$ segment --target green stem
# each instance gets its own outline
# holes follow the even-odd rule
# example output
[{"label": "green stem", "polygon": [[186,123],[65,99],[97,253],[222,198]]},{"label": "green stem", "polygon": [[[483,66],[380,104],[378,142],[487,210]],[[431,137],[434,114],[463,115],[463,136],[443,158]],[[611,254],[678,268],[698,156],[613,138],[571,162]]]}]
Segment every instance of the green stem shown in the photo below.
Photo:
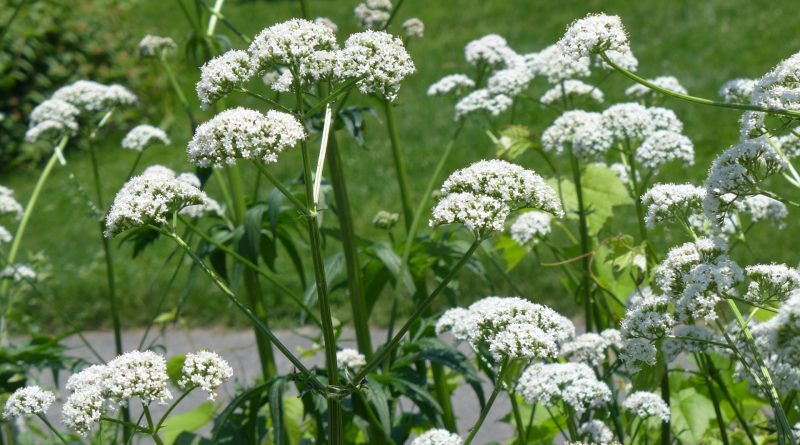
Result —
[{"label": "green stem", "polygon": [[463,445],[469,445],[473,440],[486,418],[499,393],[502,388],[504,375],[506,371],[507,359],[501,364],[500,368],[495,386],[487,402],[474,425],[471,429],[469,434],[463,443]]},{"label": "green stem", "polygon": [[516,443],[520,445],[525,445],[528,441],[522,419],[518,401],[515,394],[509,390],[509,395],[511,403],[513,416],[517,431],[517,438]]},{"label": "green stem", "polygon": [[355,232],[342,162],[335,132],[329,138],[326,156],[329,168],[331,185],[334,193],[346,266],[347,281],[358,350],[369,360],[372,355],[372,345],[369,327],[369,313],[362,281],[361,270],[358,255],[357,240]]},{"label": "green stem", "polygon": [[[667,406],[670,406],[671,393],[669,379],[669,373],[665,372],[660,382],[661,396]],[[661,426],[661,445],[671,445],[671,420],[662,421]],[[664,363],[665,371],[668,371],[667,364]]]},{"label": "green stem", "polygon": [[225,0],[216,0],[212,10],[210,10],[210,15],[207,28],[206,35],[208,38],[214,35],[215,30],[219,15]]},{"label": "green stem", "polygon": [[57,437],[64,445],[69,445],[69,444],[66,440],[59,432],[48,420],[45,416],[41,414],[37,414],[37,418],[38,416],[45,424]]},{"label": "green stem", "polygon": [[411,199],[409,188],[408,172],[406,158],[404,153],[400,145],[399,136],[395,115],[392,105],[388,100],[384,100],[383,103],[391,145],[392,153],[396,171],[406,232],[410,232],[411,225],[413,221],[413,217]]},{"label": "green stem", "polygon": [[707,364],[711,378],[716,382],[726,400],[732,408],[736,417],[746,434],[752,445],[757,445],[757,441],[749,427],[749,422],[744,417],[727,389],[726,384],[722,379],[712,360],[707,358]]},{"label": "green stem", "polygon": [[148,406],[142,403],[143,411],[148,424],[149,433],[154,441],[157,445],[164,445],[163,441],[158,434],[158,433],[154,426],[152,416],[149,410]]},{"label": "green stem", "polygon": [[397,0],[397,2],[390,14],[390,16],[382,28],[385,31],[389,26],[396,16],[404,2],[404,0]]},{"label": "green stem", "polygon": [[703,355],[703,361],[699,356],[695,356],[698,363],[704,363],[702,367],[704,371],[704,379],[708,388],[709,392],[714,408],[717,422],[720,432],[721,438],[723,445],[729,445],[729,441],[727,433],[727,428],[720,406],[720,402],[713,384],[706,364],[708,360],[707,356]]},{"label": "green stem", "polygon": [[570,157],[576,194],[577,198],[580,236],[580,253],[582,256],[582,281],[581,285],[582,297],[584,301],[584,308],[586,328],[586,332],[592,332],[592,307],[589,270],[591,261],[588,255],[590,251],[590,244],[584,199],[583,195],[581,179],[582,176],[580,164],[576,156],[570,152]]},{"label": "green stem", "polygon": [[163,424],[174,409],[179,405],[181,401],[191,393],[191,391],[197,387],[193,386],[187,390],[183,392],[179,398],[174,401],[163,415],[159,421],[155,426],[154,431],[157,432],[160,430]]},{"label": "green stem", "polygon": [[308,0],[300,0],[301,12],[303,18],[308,19],[310,16],[310,7],[308,3]]},{"label": "green stem", "polygon": [[327,96],[307,111],[301,111],[300,114],[303,118],[308,118],[313,116],[324,109],[328,103],[332,102],[347,91],[357,83],[360,79],[352,79],[342,84]]},{"label": "green stem", "polygon": [[446,287],[456,274],[468,261],[480,244],[481,240],[477,238],[458,263],[453,268],[432,293],[423,301],[418,303],[415,310],[406,322],[389,342],[377,352],[373,358],[365,365],[353,379],[354,389],[374,369],[395,349],[414,323],[424,314],[428,307],[435,299]]},{"label": "green stem", "polygon": [[136,158],[129,171],[129,172],[126,177],[126,182],[133,176],[139,163],[140,163],[142,157],[144,153],[144,150],[140,150],[142,151],[139,151]]},{"label": "green stem", "polygon": [[629,71],[615,63],[603,52],[598,53],[602,59],[613,68],[632,80],[665,95],[682,100],[694,103],[724,108],[755,111],[763,112],[776,115],[782,115],[800,119],[800,112],[783,109],[773,109],[750,104],[720,102],[681,93],[666,89],[655,84]]},{"label": "green stem", "polygon": [[290,201],[299,212],[305,215],[308,214],[308,210],[304,204],[291,193],[267,168],[263,163],[257,161],[253,163],[265,177]]}]

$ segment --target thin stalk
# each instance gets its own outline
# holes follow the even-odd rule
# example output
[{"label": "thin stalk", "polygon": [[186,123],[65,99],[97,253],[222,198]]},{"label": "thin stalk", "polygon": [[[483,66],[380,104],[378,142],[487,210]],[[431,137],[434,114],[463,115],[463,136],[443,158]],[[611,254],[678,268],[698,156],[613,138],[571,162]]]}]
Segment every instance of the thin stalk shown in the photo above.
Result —
[{"label": "thin stalk", "polygon": [[166,55],[162,51],[161,57],[159,57],[159,61],[166,73],[172,87],[179,101],[183,106],[190,121],[192,131],[193,133],[197,125],[193,113],[192,109],[171,67],[166,59]]},{"label": "thin stalk", "polygon": [[729,445],[729,441],[727,433],[727,426],[724,420],[723,414],[720,407],[720,401],[718,397],[707,368],[707,357],[704,355],[703,357],[697,356],[695,358],[698,363],[703,363],[704,377],[714,408],[717,422],[720,432],[721,438],[723,445]]},{"label": "thin stalk", "polygon": [[358,254],[357,240],[353,223],[352,214],[341,157],[335,132],[330,135],[326,157],[329,168],[330,179],[336,204],[341,236],[342,247],[345,257],[347,280],[356,339],[358,350],[369,360],[372,355],[372,343],[369,328],[369,313],[362,281],[361,270]]},{"label": "thin stalk", "polygon": [[582,259],[582,283],[580,287],[583,295],[586,327],[586,332],[592,332],[592,307],[590,283],[590,270],[591,259],[588,255],[590,251],[589,243],[590,244],[584,199],[583,194],[581,180],[581,168],[577,157],[570,152],[570,157],[577,199],[579,220],[580,240],[580,244]]},{"label": "thin stalk", "polygon": [[469,434],[463,443],[463,445],[469,445],[473,440],[485,420],[499,393],[502,388],[504,375],[506,371],[507,359],[501,364],[498,374],[498,377],[489,399],[480,414],[476,422],[470,430]]},{"label": "thin stalk", "polygon": [[126,181],[130,179],[133,175],[138,165],[139,164],[144,153],[144,150],[140,150],[142,151],[139,151],[136,158],[129,171],[129,172],[126,177]]},{"label": "thin stalk", "polygon": [[675,98],[689,102],[716,107],[743,110],[758,111],[776,115],[782,115],[800,119],[800,112],[783,109],[773,109],[750,104],[720,102],[676,92],[659,86],[629,71],[612,61],[604,52],[598,53],[602,59],[613,68],[632,80],[660,93]]},{"label": "thin stalk", "polygon": [[238,91],[242,93],[258,99],[268,104],[285,112],[290,112],[290,110],[274,100],[271,99],[257,93],[251,91],[245,88],[239,88]]},{"label": "thin stalk", "polygon": [[523,445],[527,443],[527,438],[525,428],[521,415],[519,404],[517,400],[516,395],[511,391],[509,391],[509,396],[511,403],[513,416],[517,431],[517,439],[516,443]]},{"label": "thin stalk", "polygon": [[[670,389],[668,369],[666,363],[664,366],[666,371],[662,377],[660,384],[661,396],[667,406],[670,406],[671,393]],[[661,423],[661,445],[671,445],[671,419]]]},{"label": "thin stalk", "polygon": [[640,192],[639,181],[637,173],[634,152],[630,147],[630,144],[626,144],[625,155],[626,153],[629,172],[629,177],[631,178],[631,182],[633,198],[637,215],[637,221],[640,233],[641,240],[647,244],[648,239],[648,233],[644,219],[645,213],[643,208],[643,204],[640,198]]},{"label": "thin stalk", "polygon": [[48,420],[45,416],[41,414],[37,414],[37,418],[38,416],[43,422],[57,437],[64,445],[69,445],[69,444],[66,440],[59,432]]},{"label": "thin stalk", "polygon": [[707,364],[711,378],[716,382],[726,400],[732,408],[737,419],[743,428],[751,443],[751,445],[755,445],[758,443],[755,437],[749,427],[749,422],[744,417],[727,389],[726,385],[722,380],[712,360],[708,359]]},{"label": "thin stalk", "polygon": [[143,403],[142,404],[143,411],[148,424],[149,433],[154,441],[157,445],[164,445],[163,441],[158,434],[158,433],[154,426],[152,416],[149,410],[148,406]]},{"label": "thin stalk", "polygon": [[409,188],[409,184],[407,164],[405,155],[400,145],[399,135],[395,115],[392,105],[388,100],[384,100],[383,102],[392,152],[400,194],[402,211],[404,218],[406,232],[410,231],[413,218],[411,199]]},{"label": "thin stalk", "polygon": [[209,19],[206,32],[206,36],[209,37],[213,36],[214,34],[218,19],[218,16],[220,13],[225,0],[216,0],[212,10],[210,10],[211,13]]},{"label": "thin stalk", "polygon": [[456,274],[467,262],[480,244],[481,240],[477,238],[458,263],[453,268],[432,293],[422,302],[418,303],[414,312],[389,342],[377,352],[373,358],[365,365],[353,379],[354,389],[373,370],[395,349],[414,323],[424,314],[428,307],[435,299],[446,287]]},{"label": "thin stalk", "polygon": [[390,16],[382,28],[385,31],[389,26],[393,20],[396,16],[404,2],[404,0],[398,0],[395,5],[390,14]]},{"label": "thin stalk", "polygon": [[[357,78],[346,82],[341,85],[315,105],[305,112],[301,110],[300,115],[305,119],[313,116],[324,109],[326,105],[336,100],[340,96],[346,92],[357,83],[361,79]],[[338,109],[336,114],[338,115]]]},{"label": "thin stalk", "polygon": [[173,402],[162,416],[158,423],[156,424],[154,429],[156,432],[160,430],[163,424],[167,419],[169,415],[180,403],[183,399],[189,395],[196,386],[191,386],[188,390],[183,392],[180,397]]},{"label": "thin stalk", "polygon": [[[271,173],[263,163],[257,161],[253,163],[270,183],[271,183],[285,196],[300,213],[306,215],[308,214],[308,210],[305,205],[298,199]],[[310,195],[308,199],[311,199]]]},{"label": "thin stalk", "polygon": [[300,0],[301,11],[302,17],[308,19],[310,16],[310,7],[308,3],[308,0]]}]

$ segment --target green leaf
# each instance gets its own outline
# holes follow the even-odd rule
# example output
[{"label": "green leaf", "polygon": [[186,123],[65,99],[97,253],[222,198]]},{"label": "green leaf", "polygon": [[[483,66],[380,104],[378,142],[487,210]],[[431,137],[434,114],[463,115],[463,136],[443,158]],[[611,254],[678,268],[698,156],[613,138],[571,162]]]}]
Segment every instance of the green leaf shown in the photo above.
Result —
[{"label": "green leaf", "polygon": [[[385,243],[378,242],[371,245],[376,255],[384,264],[397,280],[401,267],[402,259],[394,250],[394,249]],[[402,281],[409,294],[412,295],[417,291],[412,277],[407,266]]]},{"label": "green leaf", "polygon": [[524,126],[516,125],[511,125],[500,130],[498,139],[492,135],[490,135],[495,145],[496,156],[504,159],[513,160],[523,154],[534,146],[531,136],[532,136],[530,129]]},{"label": "green leaf", "polygon": [[182,369],[186,358],[185,354],[181,354],[170,357],[167,361],[167,373],[171,381],[175,384],[179,381],[182,376]]},{"label": "green leaf", "polygon": [[509,272],[515,268],[529,252],[526,248],[522,246],[507,235],[501,235],[495,244],[494,249],[502,251],[501,255],[506,264],[506,271]]},{"label": "green leaf", "polygon": [[183,432],[191,432],[196,430],[213,420],[214,408],[212,403],[208,401],[201,404],[194,409],[184,412],[180,414],[172,415],[165,421],[162,428],[159,433],[161,437],[166,444],[173,444],[179,435]]},{"label": "green leaf", "polygon": [[[591,234],[597,234],[609,218],[613,215],[614,207],[634,204],[626,188],[617,175],[606,166],[598,164],[590,164],[585,167],[582,173],[581,180],[584,202],[587,213],[587,226]],[[569,180],[562,178],[560,182],[554,177],[546,181],[557,190],[560,184],[563,201],[563,205],[568,212],[567,217],[577,219],[578,202],[574,183]]]},{"label": "green leaf", "polygon": [[672,430],[678,438],[685,443],[703,443],[704,436],[709,427],[710,422],[715,418],[715,413],[713,403],[706,397],[693,388],[686,388],[671,397]]},{"label": "green leaf", "polygon": [[272,384],[269,391],[269,404],[271,421],[273,426],[275,445],[288,445],[289,442],[287,432],[285,428],[284,416],[283,397],[286,386],[286,380],[283,378],[278,378]]},{"label": "green leaf", "polygon": [[368,380],[364,394],[366,398],[373,406],[381,425],[382,430],[386,432],[391,431],[391,415],[389,405],[390,396],[383,385],[373,380]]}]

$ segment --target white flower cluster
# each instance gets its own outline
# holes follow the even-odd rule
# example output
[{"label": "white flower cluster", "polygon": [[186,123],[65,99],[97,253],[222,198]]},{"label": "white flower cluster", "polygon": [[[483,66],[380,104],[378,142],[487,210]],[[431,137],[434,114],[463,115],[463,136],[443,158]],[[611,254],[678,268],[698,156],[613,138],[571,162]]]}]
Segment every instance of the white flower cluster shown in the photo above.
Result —
[{"label": "white flower cluster", "polygon": [[413,38],[420,38],[424,36],[424,29],[425,31],[424,23],[418,18],[414,17],[409,19],[408,19],[402,23],[402,28],[404,33],[406,37]]},{"label": "white flower cluster", "polygon": [[546,213],[534,211],[531,211],[520,214],[510,228],[510,234],[512,239],[522,246],[530,246],[534,245],[540,240],[546,237],[551,231],[551,215]]},{"label": "white flower cluster", "polygon": [[800,108],[800,86],[798,86],[798,80],[800,77],[800,53],[797,53],[780,63],[755,83],[750,99],[753,104],[768,108],[781,109],[796,109]]},{"label": "white flower cluster", "polygon": [[0,270],[0,279],[10,279],[14,282],[31,281],[36,279],[37,275],[34,269],[27,265],[23,264],[11,264]]},{"label": "white flower cluster", "polygon": [[337,367],[341,369],[349,368],[354,370],[366,365],[366,357],[355,349],[350,348],[346,348],[336,352]]},{"label": "white flower cluster", "polygon": [[740,267],[727,256],[727,244],[722,238],[702,238],[670,249],[661,264],[656,268],[655,277],[658,286],[674,306],[678,320],[684,323],[690,323],[696,320],[716,318],[715,307],[718,302],[732,293],[735,285],[744,280],[744,274]]},{"label": "white flower cluster", "polygon": [[789,159],[794,159],[800,156],[800,127],[796,127],[788,132],[787,134],[776,137],[771,140],[773,141]]},{"label": "white flower cluster", "polygon": [[520,377],[517,387],[518,392],[530,404],[541,403],[546,406],[553,406],[557,401],[562,401],[580,415],[591,407],[603,405],[611,400],[611,392],[606,383],[598,380],[593,370],[587,365],[583,363],[536,363],[526,369]]},{"label": "white flower cluster", "polygon": [[554,86],[543,94],[540,99],[540,103],[548,105],[560,104],[566,101],[570,102],[579,98],[585,98],[591,102],[600,103],[604,102],[604,93],[598,88],[578,80],[566,80],[562,83]]},{"label": "white flower cluster", "polygon": [[52,99],[57,99],[70,103],[82,111],[95,112],[103,111],[120,106],[130,106],[135,105],[138,101],[137,97],[128,89],[120,85],[104,85],[97,82],[84,80],[80,80],[72,84],[60,88],[52,95]]},{"label": "white flower cluster", "polygon": [[0,244],[4,243],[8,243],[12,241],[13,240],[13,236],[10,231],[7,230],[4,226],[0,226]]},{"label": "white flower cluster", "polygon": [[173,38],[153,35],[147,35],[142,38],[138,45],[141,58],[142,57],[159,57],[163,52],[175,50],[177,46]]},{"label": "white flower cluster", "polygon": [[592,366],[599,366],[605,361],[607,351],[612,345],[611,341],[601,334],[593,333],[585,333],[578,336],[573,340],[563,344],[560,350],[560,355],[574,362],[586,363]]},{"label": "white flower cluster", "polygon": [[372,225],[377,228],[384,230],[391,230],[397,223],[400,219],[400,215],[397,213],[391,212],[384,210],[379,210],[375,215],[372,220]]},{"label": "white flower cluster", "polygon": [[592,443],[610,445],[614,440],[615,436],[608,426],[600,420],[592,420],[581,425],[578,431],[582,437]]},{"label": "white flower cluster", "polygon": [[432,226],[457,222],[464,224],[479,237],[493,231],[502,231],[505,219],[511,211],[528,207],[542,210],[554,214],[559,217],[563,214],[560,203],[554,190],[535,172],[501,160],[483,160],[475,163],[468,167],[452,173],[444,183],[441,190],[444,198],[435,206],[430,224]]},{"label": "white flower cluster", "polygon": [[192,181],[187,181],[185,176],[180,178],[176,177],[169,169],[149,169],[139,176],[135,176],[125,183],[116,196],[106,218],[105,237],[113,237],[128,229],[149,224],[164,224],[172,213],[178,211],[187,206],[204,204],[208,198]]},{"label": "white flower cluster", "polygon": [[671,110],[658,107],[646,107],[637,103],[623,103],[613,105],[602,112],[602,123],[612,134],[615,141],[633,143],[637,141],[643,141],[655,132],[662,130],[666,130],[678,133],[682,131],[683,125]]},{"label": "white flower cluster", "polygon": [[470,114],[481,111],[486,112],[492,116],[498,116],[513,105],[513,99],[503,94],[493,94],[486,89],[477,89],[472,92],[460,100],[455,106],[455,119],[459,120]]},{"label": "white flower cluster", "polygon": [[[653,100],[661,96],[661,93],[639,83],[638,82],[625,90],[625,95],[634,99],[647,100]],[[678,79],[672,76],[661,76],[651,79],[646,79],[650,82],[661,88],[682,94],[688,94],[687,90],[682,86]]]},{"label": "white flower cluster", "polygon": [[39,139],[43,134],[51,134],[57,137],[63,135],[68,135],[72,136],[76,134],[79,127],[78,118],[80,114],[80,110],[71,104],[62,100],[50,98],[41,103],[33,109],[29,117],[29,128],[26,133],[25,137],[26,141],[33,143]]},{"label": "white flower cluster", "polygon": [[590,60],[587,56],[576,59],[570,57],[566,57],[558,46],[553,44],[536,53],[528,54],[524,56],[527,67],[534,75],[546,77],[549,83],[556,84],[577,77],[586,77],[591,74],[590,65]]},{"label": "white flower cluster", "polygon": [[604,51],[613,61],[622,60],[633,57],[630,48],[627,33],[619,17],[602,14],[590,14],[585,17],[577,20],[568,26],[563,37],[558,41],[557,45],[565,55],[575,60],[591,56]]},{"label": "white flower cluster", "polygon": [[785,204],[775,199],[760,194],[746,197],[742,200],[737,202],[737,207],[739,211],[749,213],[751,218],[752,222],[767,221],[771,221],[779,228],[785,227],[785,220],[788,216],[788,211]]},{"label": "white flower cluster", "polygon": [[706,326],[698,325],[677,325],[672,330],[671,336],[663,341],[661,349],[664,354],[665,361],[668,363],[673,361],[681,354],[704,353],[713,351],[717,353],[724,354],[729,353],[728,349],[722,346],[727,343],[723,335],[717,331]]},{"label": "white flower cluster", "polygon": [[414,439],[411,443],[411,445],[462,445],[463,441],[458,435],[444,429],[436,429],[432,430],[428,430],[420,436]]},{"label": "white flower cluster", "polygon": [[656,359],[657,351],[655,346],[647,339],[630,337],[624,339],[620,352],[619,359],[624,362],[629,372],[634,373],[638,372],[641,368],[652,366],[656,364]]},{"label": "white flower cluster", "polygon": [[453,94],[457,94],[475,87],[475,82],[467,76],[463,74],[452,74],[444,77],[429,86],[427,93],[428,96],[446,95]]},{"label": "white flower cluster", "polygon": [[577,157],[583,161],[592,161],[600,158],[610,149],[613,142],[613,135],[603,123],[602,114],[577,110],[569,110],[558,117],[555,122],[542,133],[541,141],[544,150],[559,153],[570,151]]},{"label": "white flower cluster", "polygon": [[274,65],[283,66],[300,66],[315,56],[316,51],[335,50],[337,46],[335,34],[325,25],[302,19],[293,19],[273,25],[261,31],[253,40],[247,51],[252,58],[251,62],[255,71],[259,72],[267,69]]},{"label": "white flower cluster", "polygon": [[121,143],[122,148],[141,152],[150,146],[159,142],[164,145],[169,145],[171,142],[169,138],[165,132],[159,128],[149,125],[140,125],[135,127],[126,134]]},{"label": "white flower cluster", "polygon": [[783,301],[787,299],[789,294],[800,287],[800,272],[795,268],[790,267],[784,264],[758,264],[745,267],[745,272],[750,282],[743,298],[752,302],[759,303],[779,301]]},{"label": "white flower cluster", "polygon": [[437,335],[450,330],[457,341],[467,341],[476,351],[487,348],[496,361],[519,358],[529,359],[538,358],[554,358],[557,354],[560,345],[574,338],[575,328],[571,321],[546,306],[533,303],[518,297],[488,297],[471,304],[468,309],[458,308],[450,309],[442,315],[436,325]]},{"label": "white flower cluster", "polygon": [[52,392],[44,390],[38,386],[28,386],[16,390],[10,395],[6,401],[3,415],[7,419],[32,415],[44,415],[55,400],[55,396]]},{"label": "white flower cluster", "polygon": [[665,296],[655,294],[650,288],[646,287],[636,291],[628,300],[629,306],[621,323],[621,329],[626,338],[642,338],[650,340],[657,340],[667,335],[675,324],[675,319],[669,311],[669,300]]},{"label": "white flower cluster", "polygon": [[686,184],[655,184],[642,196],[641,201],[648,208],[645,217],[645,224],[652,229],[658,223],[665,221],[680,221],[687,222],[690,216],[701,210],[706,191],[704,188]]},{"label": "white flower cluster", "polygon": [[357,5],[354,11],[355,16],[363,29],[382,29],[390,19],[392,10],[392,4],[390,0],[367,0]]},{"label": "white flower cluster", "polygon": [[718,220],[739,200],[748,196],[757,194],[757,188],[759,183],[768,177],[781,171],[784,167],[784,162],[770,145],[765,136],[745,141],[733,146],[725,151],[714,160],[709,170],[705,184],[706,194],[703,204],[703,209],[707,217],[712,220]]},{"label": "white flower cluster", "polygon": [[492,95],[504,95],[510,97],[514,97],[525,91],[533,78],[533,74],[528,69],[523,66],[503,69],[495,71],[489,78],[487,84],[487,90]]},{"label": "white flower cluster", "polygon": [[498,66],[502,65],[508,68],[512,68],[522,61],[519,55],[511,49],[504,38],[496,34],[489,34],[470,42],[465,47],[465,58],[467,62],[473,65],[483,64],[490,67]]},{"label": "white flower cluster", "polygon": [[16,219],[20,219],[23,214],[23,208],[15,198],[13,190],[4,186],[0,186],[0,216],[7,214],[13,215]]},{"label": "white flower cluster", "polygon": [[209,400],[215,400],[217,388],[233,376],[233,371],[228,362],[216,353],[207,351],[199,351],[199,352],[187,354],[182,369],[182,376],[178,383],[181,388],[199,387],[208,393]]},{"label": "white flower cluster", "polygon": [[246,51],[238,50],[230,50],[206,62],[200,69],[200,79],[196,85],[196,90],[200,103],[201,109],[206,109],[215,102],[250,79],[256,73],[251,65],[250,55]]},{"label": "white flower cluster", "polygon": [[414,73],[416,68],[400,39],[382,31],[366,31],[352,35],[347,39],[338,59],[337,70],[343,78],[359,79],[357,83],[361,92],[365,94],[377,94],[390,100],[394,100],[399,90],[401,81],[406,77]]},{"label": "white flower cluster", "polygon": [[725,102],[732,103],[749,103],[756,81],[751,79],[738,78],[740,79],[733,79],[723,84],[719,91],[719,94]]},{"label": "white flower cluster", "polygon": [[655,417],[660,419],[664,422],[669,422],[670,418],[670,411],[669,407],[660,396],[646,391],[637,391],[628,396],[623,403],[623,407],[631,412],[638,417],[642,418]]},{"label": "white flower cluster", "polygon": [[200,125],[188,145],[187,151],[190,162],[202,167],[212,166],[217,167],[234,164],[238,158],[250,159],[267,163],[277,162],[277,157],[282,151],[295,145],[306,137],[306,133],[299,121],[290,114],[269,109],[266,115],[254,110],[238,107],[223,111],[207,122]]},{"label": "white flower cluster", "polygon": [[652,170],[657,171],[660,166],[671,161],[682,161],[685,166],[693,165],[694,161],[694,147],[692,141],[687,137],[677,132],[669,130],[660,130],[654,132],[648,136],[640,146],[636,149],[635,156],[636,161],[644,167]]}]

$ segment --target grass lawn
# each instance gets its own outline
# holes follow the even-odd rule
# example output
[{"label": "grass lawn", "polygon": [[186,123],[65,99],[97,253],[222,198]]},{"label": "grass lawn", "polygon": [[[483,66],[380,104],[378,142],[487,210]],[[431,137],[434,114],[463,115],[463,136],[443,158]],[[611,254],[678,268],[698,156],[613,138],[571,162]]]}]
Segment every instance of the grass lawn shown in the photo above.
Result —
[{"label": "grass lawn", "polygon": [[[426,23],[425,37],[411,42],[410,51],[419,71],[403,84],[397,110],[403,145],[408,157],[414,190],[419,196],[454,128],[451,103],[446,99],[426,97],[427,86],[444,75],[469,69],[463,59],[463,45],[487,33],[501,33],[519,53],[534,52],[556,41],[570,21],[597,10],[621,16],[630,33],[633,50],[640,62],[639,72],[646,77],[668,74],[678,77],[691,94],[715,99],[719,85],[733,77],[757,77],[800,48],[800,36],[792,12],[795,2],[787,0],[770,2],[769,7],[748,0],[598,1],[493,0],[406,0],[399,18],[419,17]],[[57,168],[31,221],[23,252],[41,253],[48,258],[50,276],[41,289],[43,295],[29,300],[29,313],[49,331],[73,324],[88,328],[109,326],[101,243],[84,202],[64,168]],[[188,298],[187,318],[193,325],[237,322],[235,311],[225,311],[226,301],[201,279],[188,289],[181,274],[169,291],[165,291],[174,266],[163,267],[172,247],[160,242],[132,261],[128,245],[116,249],[118,278],[127,326],[140,324],[152,316],[163,297],[166,310],[182,298]],[[385,128],[379,119],[369,119],[366,130],[367,148],[358,147],[342,135],[345,168],[359,232],[377,236],[369,222],[379,209],[400,211]],[[674,109],[685,124],[685,132],[694,141],[698,159],[694,168],[667,168],[659,175],[660,181],[701,183],[711,159],[738,138],[738,112],[669,101],[664,105]],[[190,136],[184,116],[168,91],[138,90],[141,79],[130,79],[130,84],[154,116],[167,114],[163,121],[150,121],[167,129],[174,144],[147,152],[141,165],[160,163],[181,171],[192,170],[185,159],[185,144]],[[147,33],[168,35],[181,42],[189,28],[174,2],[139,1],[128,19],[131,55],[136,53],[138,40]],[[265,27],[300,13],[295,1],[227,1],[224,10],[227,19],[250,37]],[[118,147],[127,126],[119,122],[101,138],[99,156],[102,177],[106,178],[105,202],[119,189],[135,156]],[[528,260],[512,274],[519,286],[530,296],[565,310],[570,304],[555,275]],[[755,250],[742,254],[748,263],[769,258],[796,265],[799,244],[791,229],[776,232],[764,227],[753,233]],[[477,121],[469,123],[445,172],[493,155],[492,144]],[[311,0],[312,15],[329,17],[339,24],[340,39],[357,30],[352,12],[357,0]],[[15,189],[21,202],[26,201],[39,171],[22,169],[0,178],[0,183]],[[518,121],[541,131],[557,117],[550,110],[528,107]],[[191,101],[198,70],[179,54],[172,59]],[[77,150],[69,154],[70,169],[87,188],[91,180],[89,157]],[[480,298],[490,291],[503,295],[511,292],[500,279],[493,290],[468,277],[461,288],[473,289],[464,299]],[[609,102],[623,99],[622,92],[630,83],[617,74],[600,84]],[[272,169],[285,180],[297,176],[296,153],[288,153]],[[548,171],[535,155],[527,154],[519,162],[540,172]],[[290,306],[274,304],[274,319],[288,320],[295,312]],[[622,208],[614,226],[627,225],[633,212]],[[658,229],[654,238],[663,248],[674,242]],[[233,47],[244,48],[244,44],[228,31]],[[234,96],[226,103],[256,104]],[[537,93],[547,88],[543,80],[535,80]],[[350,310],[343,303],[339,315],[346,320]],[[353,103],[372,105],[367,98],[359,97]],[[199,113],[202,122],[211,113]],[[161,75],[155,66],[151,75]]]}]

